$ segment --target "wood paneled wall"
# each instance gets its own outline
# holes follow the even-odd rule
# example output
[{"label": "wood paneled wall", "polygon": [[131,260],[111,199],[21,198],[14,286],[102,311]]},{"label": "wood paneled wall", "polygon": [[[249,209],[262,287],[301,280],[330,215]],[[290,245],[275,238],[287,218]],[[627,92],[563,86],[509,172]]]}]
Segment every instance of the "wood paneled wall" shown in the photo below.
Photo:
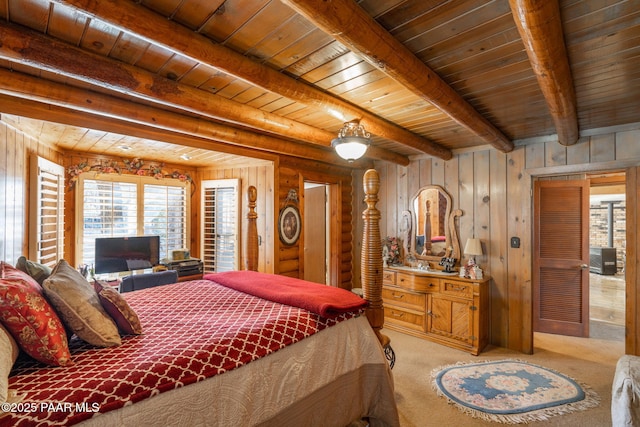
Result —
[{"label": "wood paneled wall", "polygon": [[52,147],[42,144],[3,122],[0,116],[0,259],[14,265],[18,257],[22,255],[28,255],[28,230],[29,222],[28,207],[29,157],[35,155],[39,156],[56,163],[62,164],[62,154]]},{"label": "wood paneled wall", "polygon": [[[402,211],[409,210],[411,200],[420,187],[433,184],[442,186],[452,197],[453,207],[462,209],[463,215],[459,220],[459,235],[462,248],[467,238],[476,237],[482,240],[484,255],[475,259],[491,277],[491,343],[526,353],[533,352],[531,259],[532,243],[532,180],[539,176],[572,174],[587,172],[618,170],[640,164],[640,130],[627,130],[594,136],[585,136],[574,146],[566,147],[552,141],[520,146],[510,153],[504,154],[491,149],[456,154],[452,160],[446,161],[430,158],[413,159],[409,166],[403,167],[384,162],[375,162],[381,177],[380,201],[377,208],[381,211],[381,236],[398,236]],[[520,237],[520,248],[510,248],[509,241],[512,236]],[[358,203],[354,203],[354,210],[362,208],[362,189],[357,189]],[[361,175],[353,181],[361,186]]]}]

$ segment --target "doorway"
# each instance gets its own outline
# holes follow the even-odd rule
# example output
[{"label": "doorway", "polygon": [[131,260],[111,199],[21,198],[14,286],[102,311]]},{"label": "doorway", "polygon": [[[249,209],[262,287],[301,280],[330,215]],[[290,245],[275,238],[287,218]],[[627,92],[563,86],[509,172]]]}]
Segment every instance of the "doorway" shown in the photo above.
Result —
[{"label": "doorway", "polygon": [[[624,343],[625,315],[626,214],[626,178],[624,172],[611,172],[576,176],[542,177],[535,183],[536,195],[540,192],[539,187],[547,188],[547,209],[542,208],[545,198],[536,196],[534,204],[534,222],[541,225],[534,229],[534,333],[544,332],[561,335],[574,335],[620,343]],[[549,238],[553,239],[548,249],[553,256],[545,255],[544,241]],[[577,192],[569,192],[569,188],[581,186],[583,197]],[[558,275],[565,263],[570,269],[568,274]],[[577,256],[554,256],[561,250]],[[562,228],[558,232],[543,234],[544,230],[551,231],[558,225]],[[569,207],[571,202],[567,195],[575,195],[575,206]],[[567,227],[574,224],[576,228],[572,233]],[[578,209],[580,205],[588,205],[588,209]]]},{"label": "doorway", "polygon": [[304,279],[313,282],[325,284],[329,284],[329,269],[330,227],[329,215],[330,211],[329,200],[329,195],[330,185],[304,181],[304,216],[303,220],[304,236]]},{"label": "doorway", "polygon": [[590,253],[589,298],[590,310],[590,338],[602,339],[623,342],[625,335],[625,298],[626,290],[625,277],[626,255],[626,186],[624,173],[590,176],[590,226],[589,235]]}]

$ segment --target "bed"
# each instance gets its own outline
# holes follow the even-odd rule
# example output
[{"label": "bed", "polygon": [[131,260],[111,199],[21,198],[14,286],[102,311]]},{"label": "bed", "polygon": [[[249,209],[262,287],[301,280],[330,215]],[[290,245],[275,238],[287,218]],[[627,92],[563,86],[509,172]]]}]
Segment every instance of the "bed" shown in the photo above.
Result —
[{"label": "bed", "polygon": [[[398,422],[391,371],[384,352],[390,342],[381,332],[383,319],[381,299],[381,255],[363,265],[363,299],[345,290],[253,271],[256,264],[249,258],[246,271],[206,275],[203,279],[154,287],[120,295],[138,318],[142,333],[122,336],[120,345],[100,349],[75,336],[68,342],[73,365],[49,368],[31,358],[21,357],[15,364],[8,382],[15,403],[3,407],[0,426],[32,426],[65,425],[98,426],[213,425],[344,426],[364,420],[371,426],[397,426]],[[377,200],[376,173],[367,173],[365,180],[368,208],[364,214],[367,251],[381,253],[375,206]]]}]

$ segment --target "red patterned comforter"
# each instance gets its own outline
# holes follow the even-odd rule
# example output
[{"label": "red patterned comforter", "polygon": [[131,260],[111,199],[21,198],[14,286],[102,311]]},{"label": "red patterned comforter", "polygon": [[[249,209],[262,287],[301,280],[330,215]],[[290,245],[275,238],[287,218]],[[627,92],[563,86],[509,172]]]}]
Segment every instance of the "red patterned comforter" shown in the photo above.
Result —
[{"label": "red patterned comforter", "polygon": [[153,395],[185,385],[234,369],[304,338],[341,321],[353,317],[355,313],[345,313],[333,318],[325,318],[303,309],[272,302],[222,286],[208,280],[198,280],[142,290],[125,295],[130,305],[139,315],[144,331],[143,335],[124,338],[122,347],[95,349],[74,337],[70,344],[75,365],[68,367],[45,368],[32,360],[19,361],[10,379],[9,388],[26,394],[26,398],[16,407],[24,411],[0,418],[0,426],[70,425],[91,417],[96,411],[105,412],[139,401]]}]

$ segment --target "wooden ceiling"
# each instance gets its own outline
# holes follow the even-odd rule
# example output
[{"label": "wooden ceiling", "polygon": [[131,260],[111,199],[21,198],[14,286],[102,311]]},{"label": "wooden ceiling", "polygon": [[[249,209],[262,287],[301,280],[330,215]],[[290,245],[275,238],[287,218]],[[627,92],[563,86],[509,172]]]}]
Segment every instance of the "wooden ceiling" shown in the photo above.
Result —
[{"label": "wooden ceiling", "polygon": [[0,0],[0,115],[25,132],[66,149],[123,155],[116,147],[130,145],[135,153],[174,163],[186,162],[178,157],[186,153],[194,166],[233,161],[235,154],[250,155],[256,150],[339,163],[329,144],[345,121],[358,119],[373,136],[373,145],[366,157],[407,165],[409,157],[426,154],[448,160],[454,151],[490,146],[507,153],[519,142],[554,137],[563,145],[574,145],[581,137],[605,128],[635,125],[640,121],[640,8],[637,1],[607,0],[459,0],[137,0]]}]

